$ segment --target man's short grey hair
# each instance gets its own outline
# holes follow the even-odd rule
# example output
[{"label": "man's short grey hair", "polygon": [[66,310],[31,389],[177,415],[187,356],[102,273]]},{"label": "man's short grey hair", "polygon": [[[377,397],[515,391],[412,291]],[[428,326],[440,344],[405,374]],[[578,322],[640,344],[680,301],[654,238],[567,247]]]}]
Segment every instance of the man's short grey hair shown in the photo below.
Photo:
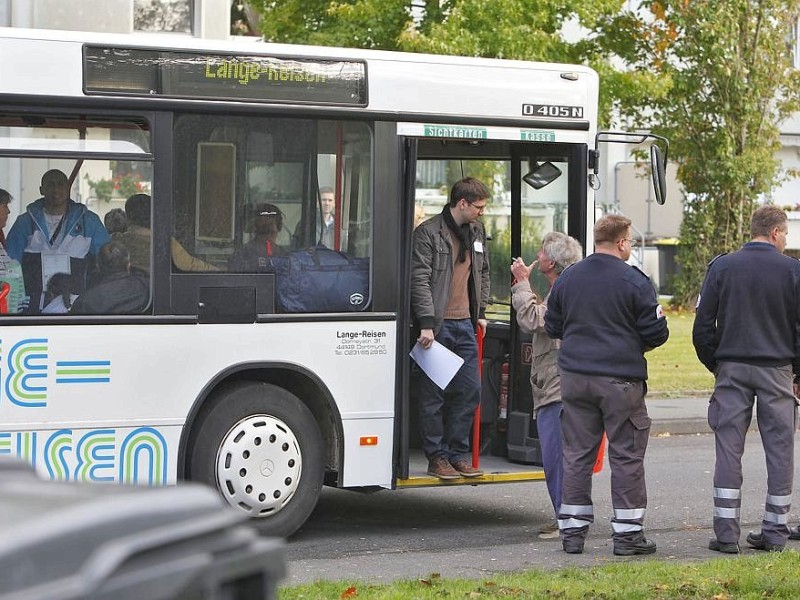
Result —
[{"label": "man's short grey hair", "polygon": [[560,274],[565,268],[581,260],[583,256],[583,251],[579,242],[574,238],[560,232],[550,232],[544,236],[542,243],[542,247],[546,255],[556,263],[555,271]]}]

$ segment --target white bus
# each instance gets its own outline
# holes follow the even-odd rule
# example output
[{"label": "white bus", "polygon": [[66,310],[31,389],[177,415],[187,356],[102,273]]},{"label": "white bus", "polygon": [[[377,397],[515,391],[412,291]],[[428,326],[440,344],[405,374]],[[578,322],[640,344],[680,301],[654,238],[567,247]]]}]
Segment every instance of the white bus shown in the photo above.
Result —
[{"label": "white bus", "polygon": [[[507,305],[510,257],[522,254],[531,260],[542,235],[552,230],[566,231],[590,248],[594,210],[590,159],[596,163],[598,80],[594,71],[580,66],[281,45],[231,43],[157,38],[0,29],[0,186],[14,197],[6,233],[40,192],[42,174],[57,168],[68,176],[71,199],[101,217],[127,210],[127,228],[110,238],[129,249],[133,273],[149,286],[146,308],[136,314],[43,312],[52,297],[70,301],[97,283],[96,273],[72,273],[69,260],[35,273],[10,281],[12,296],[26,287],[54,288],[52,274],[67,271],[70,290],[54,289],[41,302],[11,303],[0,319],[0,455],[24,458],[44,476],[59,480],[162,485],[188,479],[214,485],[228,504],[261,521],[264,532],[287,536],[301,526],[314,508],[323,484],[356,490],[543,480],[528,385],[529,344],[517,331]],[[414,215],[440,213],[449,186],[463,175],[482,177],[495,193],[486,215],[496,311],[484,344],[482,409],[475,450],[487,475],[476,479],[445,483],[427,476],[419,447],[410,370],[409,261]],[[344,267],[306,266],[325,218],[333,228],[332,245]],[[343,301],[328,298],[324,286],[332,276],[355,280]],[[292,269],[305,269],[298,304],[290,302]],[[265,244],[257,222],[263,215],[274,226]],[[334,210],[323,218],[323,191],[334,193]]]}]

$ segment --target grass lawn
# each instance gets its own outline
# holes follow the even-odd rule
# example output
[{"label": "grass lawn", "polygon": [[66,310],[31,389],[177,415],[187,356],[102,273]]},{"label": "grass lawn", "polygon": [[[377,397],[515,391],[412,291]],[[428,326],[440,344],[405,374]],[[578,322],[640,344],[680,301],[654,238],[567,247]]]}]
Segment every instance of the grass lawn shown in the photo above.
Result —
[{"label": "grass lawn", "polygon": [[348,599],[375,600],[503,598],[518,599],[621,599],[625,600],[696,599],[720,600],[777,598],[788,599],[800,598],[800,553],[791,550],[778,554],[765,554],[743,557],[720,558],[698,563],[685,564],[652,560],[624,562],[587,569],[572,568],[551,572],[536,570],[510,574],[500,574],[481,580],[443,579],[434,573],[424,578],[377,585],[360,582],[321,582],[279,589],[278,600]]},{"label": "grass lawn", "polygon": [[697,359],[691,340],[691,332],[695,313],[684,311],[667,311],[667,315],[670,337],[664,345],[646,354],[649,375],[648,384],[648,392],[650,396],[675,397],[698,395],[709,395],[713,388],[714,378]]}]

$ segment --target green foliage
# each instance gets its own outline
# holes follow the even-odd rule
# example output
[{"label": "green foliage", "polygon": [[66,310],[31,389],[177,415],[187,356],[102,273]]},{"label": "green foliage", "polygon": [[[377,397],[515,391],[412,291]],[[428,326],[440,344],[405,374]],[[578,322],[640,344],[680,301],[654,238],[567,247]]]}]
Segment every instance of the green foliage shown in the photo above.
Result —
[{"label": "green foliage", "polygon": [[429,24],[427,31],[405,37],[402,45],[404,49],[432,53],[568,63],[583,62],[589,58],[584,41],[570,42],[564,36],[562,26],[571,19],[578,18],[584,26],[590,27],[595,24],[599,16],[617,11],[621,3],[617,0],[598,0],[591,3],[579,2],[572,0],[505,0],[501,3],[494,0],[454,0],[447,18]]},{"label": "green foliage", "polygon": [[260,31],[265,40],[274,42],[396,50],[400,36],[411,24],[410,2],[403,0],[283,0],[279,2],[272,0],[252,0],[247,3],[260,14]]},{"label": "green foliage", "polygon": [[799,0],[642,0],[638,12],[625,11],[606,21],[599,21],[594,42],[605,51],[619,54],[632,70],[618,73],[611,83],[621,112],[631,117],[636,125],[670,138],[670,159],[679,163],[678,177],[687,195],[678,261],[682,267],[676,279],[675,304],[692,306],[702,281],[707,261],[720,252],[734,250],[749,238],[749,217],[759,201],[779,180],[779,164],[774,155],[780,145],[778,123],[800,107],[800,92],[787,41],[800,5]]}]

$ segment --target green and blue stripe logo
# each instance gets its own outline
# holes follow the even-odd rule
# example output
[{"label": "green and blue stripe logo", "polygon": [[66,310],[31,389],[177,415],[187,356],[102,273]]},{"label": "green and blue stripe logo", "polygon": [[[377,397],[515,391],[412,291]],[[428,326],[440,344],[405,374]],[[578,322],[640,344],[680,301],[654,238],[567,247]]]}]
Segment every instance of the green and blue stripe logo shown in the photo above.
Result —
[{"label": "green and blue stripe logo", "polygon": [[56,384],[62,384],[89,383],[109,383],[111,372],[111,361],[107,360],[86,360],[82,361],[56,361]]},{"label": "green and blue stripe logo", "polygon": [[46,339],[27,339],[19,342],[13,346],[8,355],[8,373],[5,384],[7,396],[11,402],[19,406],[28,407],[46,407],[47,388],[46,384],[48,348]]}]

